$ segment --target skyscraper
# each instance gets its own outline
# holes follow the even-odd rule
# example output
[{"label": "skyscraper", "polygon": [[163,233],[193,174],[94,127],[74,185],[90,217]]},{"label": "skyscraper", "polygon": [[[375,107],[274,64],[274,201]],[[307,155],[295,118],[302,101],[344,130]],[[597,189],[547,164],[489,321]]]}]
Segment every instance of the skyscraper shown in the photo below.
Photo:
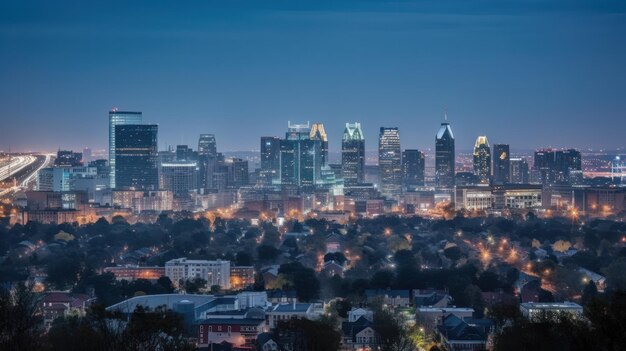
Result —
[{"label": "skyscraper", "polygon": [[281,184],[308,187],[313,187],[320,178],[322,165],[321,144],[321,140],[312,140],[310,137],[310,129],[309,124],[293,124],[289,123],[285,139],[281,140],[280,144],[281,150],[280,156],[281,168]]},{"label": "skyscraper", "polygon": [[410,149],[403,150],[402,157],[403,183],[405,188],[409,189],[424,185],[425,171],[425,158],[423,153],[418,150]]},{"label": "skyscraper", "polygon": [[122,111],[114,109],[109,112],[109,159],[110,181],[110,188],[116,188],[116,159],[115,161],[116,141],[115,128],[117,125],[136,124],[142,124],[142,112]]},{"label": "skyscraper", "polygon": [[280,159],[281,145],[280,147],[281,140],[277,137],[261,137],[260,152],[260,158],[261,156],[260,164],[261,168],[260,173],[260,180],[261,184],[268,185],[272,184],[280,179]]},{"label": "skyscraper", "polygon": [[115,136],[116,142],[115,155],[116,169],[115,167],[116,185],[117,189],[155,190],[159,188],[157,141],[158,125],[149,125],[127,124],[115,126]]},{"label": "skyscraper", "polygon": [[347,123],[343,134],[342,143],[342,175],[346,186],[361,184],[364,182],[365,166],[365,140],[360,123],[356,122],[353,124]]},{"label": "skyscraper", "polygon": [[194,152],[192,148],[191,148],[187,145],[177,145],[176,148],[176,160],[179,161],[195,161],[197,157],[197,153]]},{"label": "skyscraper", "polygon": [[380,191],[385,196],[392,197],[401,194],[402,188],[402,175],[401,154],[400,139],[399,132],[397,127],[389,128],[381,127],[379,135],[379,165],[381,176],[381,184]]},{"label": "skyscraper", "polygon": [[311,140],[320,140],[320,145],[322,167],[328,165],[328,138],[326,133],[324,127],[323,123],[314,123],[311,127],[310,133],[309,135]]},{"label": "skyscraper", "polygon": [[479,183],[484,184],[489,184],[490,179],[491,175],[491,153],[489,144],[486,136],[479,136],[475,143],[473,154],[473,158],[474,174],[478,177]]},{"label": "skyscraper", "polygon": [[534,170],[540,174],[541,182],[543,185],[564,184],[576,184],[582,181],[582,165],[580,152],[574,149],[559,150],[545,149],[535,151],[534,164]]},{"label": "skyscraper", "polygon": [[217,157],[216,139],[213,134],[201,134],[199,138],[198,145],[198,188],[203,191],[212,187],[212,179]]},{"label": "skyscraper", "polygon": [[511,182],[510,175],[510,150],[508,144],[493,144],[493,180],[494,184],[503,184]]},{"label": "skyscraper", "polygon": [[435,173],[435,181],[437,187],[446,188],[450,188],[454,187],[455,181],[455,140],[450,125],[447,121],[442,123],[440,128],[436,136]]},{"label": "skyscraper", "polygon": [[198,170],[197,162],[187,161],[174,161],[176,162],[162,163],[160,167],[159,181],[161,189],[172,191],[173,195],[177,197],[184,197],[188,196],[190,191],[196,190],[198,184],[197,180]]},{"label": "skyscraper", "polygon": [[215,157],[217,154],[216,139],[214,134],[201,134],[199,138],[198,145],[198,154],[199,156],[203,155],[207,155]]},{"label": "skyscraper", "polygon": [[527,163],[525,159],[521,158],[510,158],[510,182],[513,184],[528,184],[530,180],[529,177],[529,168]]}]

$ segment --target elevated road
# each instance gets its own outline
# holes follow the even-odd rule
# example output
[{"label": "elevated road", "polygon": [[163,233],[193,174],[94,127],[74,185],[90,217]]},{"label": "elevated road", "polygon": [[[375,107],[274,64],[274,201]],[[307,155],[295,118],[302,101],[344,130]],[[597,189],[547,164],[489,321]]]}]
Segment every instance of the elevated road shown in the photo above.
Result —
[{"label": "elevated road", "polygon": [[[13,167],[11,167],[11,177],[16,181],[8,184],[5,183],[6,188],[0,188],[0,198],[10,196],[21,190],[26,190],[31,188],[36,180],[38,172],[42,169],[51,165],[52,161],[52,154],[48,154],[44,155],[38,155],[18,156],[14,158],[23,157],[29,158],[20,160],[19,167],[14,171]],[[7,166],[7,175],[8,173],[8,164]]]},{"label": "elevated road", "polygon": [[14,156],[9,160],[5,160],[1,166],[0,164],[0,181],[3,181],[13,176],[18,173],[22,170],[36,161],[36,156],[28,155],[23,156]]}]

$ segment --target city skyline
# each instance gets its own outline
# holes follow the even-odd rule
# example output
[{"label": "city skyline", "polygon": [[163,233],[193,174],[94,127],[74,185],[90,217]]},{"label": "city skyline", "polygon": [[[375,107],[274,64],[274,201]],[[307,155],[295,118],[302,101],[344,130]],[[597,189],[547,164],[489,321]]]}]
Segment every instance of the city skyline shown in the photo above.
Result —
[{"label": "city skyline", "polygon": [[458,149],[470,149],[477,135],[487,135],[492,143],[507,143],[515,150],[546,147],[623,148],[620,131],[626,127],[624,92],[626,51],[621,41],[626,31],[624,3],[601,1],[586,4],[562,0],[542,3],[487,1],[476,7],[456,1],[382,4],[373,2],[356,3],[349,1],[288,4],[281,2],[226,4],[198,4],[194,9],[155,4],[147,12],[140,2],[119,13],[114,4],[63,6],[34,1],[38,5],[6,2],[0,7],[5,16],[0,27],[0,50],[12,54],[0,56],[0,75],[5,83],[0,86],[3,131],[2,150],[40,150],[106,148],[107,112],[112,108],[143,112],[145,120],[160,125],[159,149],[176,144],[194,145],[200,133],[215,134],[223,151],[258,150],[258,136],[280,135],[287,120],[325,123],[331,153],[339,151],[343,125],[349,121],[361,122],[368,150],[375,150],[379,127],[399,127],[405,148],[428,149],[446,107],[455,129]]}]

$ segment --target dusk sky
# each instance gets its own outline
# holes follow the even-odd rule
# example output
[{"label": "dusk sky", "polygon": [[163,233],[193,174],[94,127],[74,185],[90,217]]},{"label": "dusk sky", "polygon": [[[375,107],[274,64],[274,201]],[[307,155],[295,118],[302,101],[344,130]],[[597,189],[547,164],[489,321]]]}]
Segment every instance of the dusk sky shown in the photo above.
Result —
[{"label": "dusk sky", "polygon": [[626,146],[626,1],[589,0],[381,1],[200,1],[196,2],[162,1],[2,1],[0,10],[0,149],[33,150],[80,149],[85,146],[103,150],[107,145],[107,111],[113,107],[144,112],[144,121],[160,124],[159,146],[189,144],[196,148],[199,133],[216,133],[219,151],[258,149],[260,135],[284,135],[288,122],[324,122],[329,135],[331,150],[338,151],[345,122],[360,121],[365,130],[368,151],[376,147],[379,126],[400,127],[402,148],[431,148],[446,107],[460,150],[470,149],[477,135],[487,135],[491,143],[509,143],[514,150],[541,147],[617,148]]}]

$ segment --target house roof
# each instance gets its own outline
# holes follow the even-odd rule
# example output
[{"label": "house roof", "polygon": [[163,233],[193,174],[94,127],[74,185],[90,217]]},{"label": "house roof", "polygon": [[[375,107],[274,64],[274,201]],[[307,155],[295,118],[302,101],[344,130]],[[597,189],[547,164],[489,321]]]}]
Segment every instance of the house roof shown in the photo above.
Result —
[{"label": "house roof", "polygon": [[409,290],[389,289],[366,289],[365,294],[368,298],[382,296],[386,296],[395,298],[396,297],[405,298],[409,298]]},{"label": "house roof", "polygon": [[311,307],[311,304],[307,303],[288,303],[284,304],[279,304],[271,311],[274,312],[293,312],[304,313],[308,311]]},{"label": "house roof", "polygon": [[360,316],[355,322],[350,322],[346,321],[342,323],[342,331],[345,336],[350,338],[354,341],[357,334],[366,328],[370,327],[374,324],[363,316]]},{"label": "house roof", "polygon": [[218,325],[222,324],[237,325],[257,325],[261,324],[266,321],[262,319],[240,318],[211,318],[199,321],[198,320],[198,324],[205,325]]},{"label": "house roof", "polygon": [[445,336],[449,340],[478,341],[486,341],[490,330],[493,324],[491,320],[485,319],[478,319],[470,318],[462,319],[454,315],[449,315],[444,318],[438,328],[439,332]]}]

